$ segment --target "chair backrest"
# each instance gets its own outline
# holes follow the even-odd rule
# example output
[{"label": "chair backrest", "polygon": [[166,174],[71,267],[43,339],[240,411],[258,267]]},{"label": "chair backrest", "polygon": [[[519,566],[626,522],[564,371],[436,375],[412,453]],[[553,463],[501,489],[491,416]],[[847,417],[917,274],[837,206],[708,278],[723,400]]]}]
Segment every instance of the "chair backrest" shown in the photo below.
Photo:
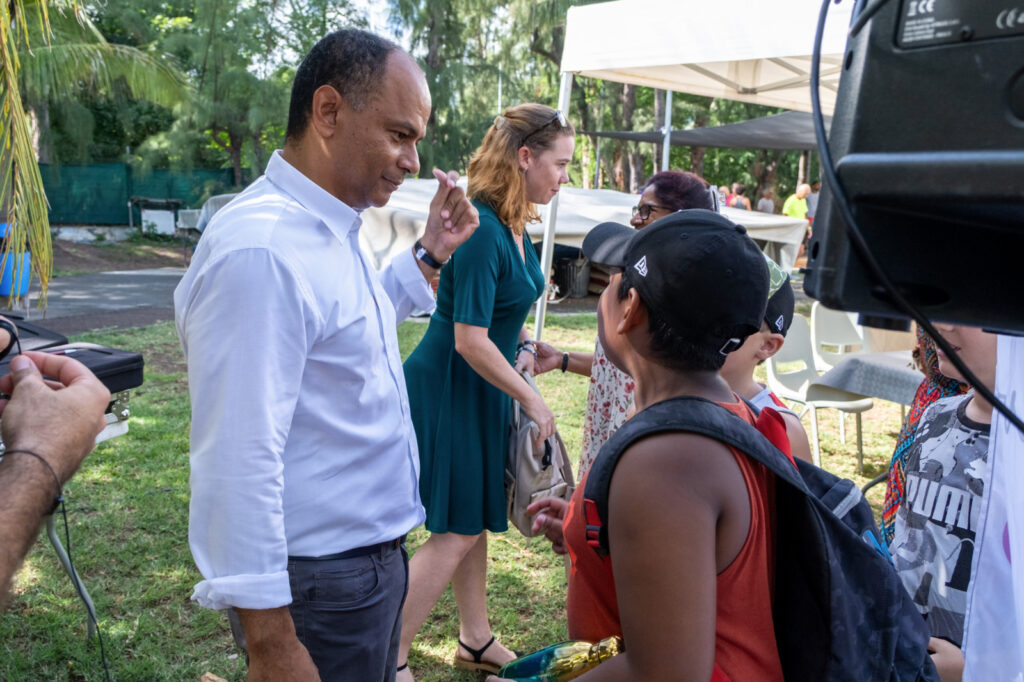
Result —
[{"label": "chair backrest", "polygon": [[[814,359],[809,326],[806,318],[799,314],[795,314],[783,345],[775,355],[768,359],[766,370],[768,387],[782,399],[805,403],[807,386],[819,376],[814,365]],[[796,367],[780,367],[780,365],[789,365],[799,363]]]},{"label": "chair backrest", "polygon": [[[811,337],[815,366],[818,371],[827,371],[844,359],[858,353],[870,352],[870,344],[867,331],[856,323],[855,314],[831,309],[816,301],[812,306],[811,317]],[[826,349],[826,347],[835,347],[835,350]]]}]

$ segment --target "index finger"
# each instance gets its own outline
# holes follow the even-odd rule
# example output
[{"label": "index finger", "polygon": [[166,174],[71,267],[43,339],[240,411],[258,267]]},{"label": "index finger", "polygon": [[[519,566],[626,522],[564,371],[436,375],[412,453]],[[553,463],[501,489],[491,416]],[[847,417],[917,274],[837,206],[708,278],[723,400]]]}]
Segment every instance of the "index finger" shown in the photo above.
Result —
[{"label": "index finger", "polygon": [[70,386],[77,383],[88,382],[99,382],[91,370],[75,359],[66,355],[53,354],[36,351],[26,351],[22,354],[32,360],[42,374],[55,379],[64,386]]},{"label": "index finger", "polygon": [[455,187],[459,178],[459,175],[457,171],[450,171],[446,172],[436,168],[432,170],[434,177],[438,180],[439,184],[450,189]]}]

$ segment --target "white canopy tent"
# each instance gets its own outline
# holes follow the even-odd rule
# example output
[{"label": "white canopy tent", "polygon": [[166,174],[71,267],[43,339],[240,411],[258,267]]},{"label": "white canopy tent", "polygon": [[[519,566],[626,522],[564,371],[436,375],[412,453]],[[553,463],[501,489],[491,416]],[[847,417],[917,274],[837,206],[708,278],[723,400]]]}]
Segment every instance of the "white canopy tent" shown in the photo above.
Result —
[{"label": "white canopy tent", "polygon": [[[821,0],[773,0],[769,2],[727,0],[711,3],[701,0],[621,0],[570,8],[568,12],[558,109],[568,112],[572,77],[577,75],[666,89],[666,124],[664,130],[663,167],[667,166],[671,127],[671,92],[676,91],[811,112],[809,88],[812,49]],[[833,112],[853,1],[831,7],[822,46],[821,99],[824,114]],[[555,196],[545,216],[544,248],[541,263],[544,272],[550,269],[559,198]],[[539,300],[535,335],[542,337],[546,300]]]},{"label": "white canopy tent", "polygon": [[[384,207],[366,209],[362,214],[363,224],[360,230],[360,246],[379,270],[399,251],[410,248],[425,228],[429,204],[437,188],[436,179],[412,179],[404,181]],[[599,222],[613,221],[628,225],[632,210],[638,199],[636,195],[610,190],[579,189],[565,186],[560,190],[561,203],[560,216],[552,241],[571,246],[579,247],[587,233]],[[791,268],[796,246],[802,241],[807,221],[750,211],[726,208],[722,212],[733,221],[746,227],[753,238],[767,242],[784,253],[793,252],[788,257]],[[534,243],[544,237],[544,227],[541,223],[528,226],[528,231]],[[465,187],[465,178],[459,183]]]}]

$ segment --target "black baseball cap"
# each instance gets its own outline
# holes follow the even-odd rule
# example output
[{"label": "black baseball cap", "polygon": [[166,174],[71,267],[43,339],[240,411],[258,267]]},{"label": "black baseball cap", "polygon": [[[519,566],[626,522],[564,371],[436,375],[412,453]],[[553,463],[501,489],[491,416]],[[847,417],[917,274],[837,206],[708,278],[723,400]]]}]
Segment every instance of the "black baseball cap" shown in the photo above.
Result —
[{"label": "black baseball cap", "polygon": [[784,338],[792,322],[795,306],[795,296],[790,277],[787,275],[783,283],[777,291],[769,297],[764,318],[771,332],[781,334]]},{"label": "black baseball cap", "polygon": [[620,268],[647,307],[658,314],[672,328],[688,338],[706,342],[725,354],[739,347],[746,337],[760,329],[769,293],[769,275],[764,256],[743,228],[717,213],[702,208],[676,211],[641,230],[610,222],[597,225],[585,237],[582,247],[584,255],[594,263]]}]

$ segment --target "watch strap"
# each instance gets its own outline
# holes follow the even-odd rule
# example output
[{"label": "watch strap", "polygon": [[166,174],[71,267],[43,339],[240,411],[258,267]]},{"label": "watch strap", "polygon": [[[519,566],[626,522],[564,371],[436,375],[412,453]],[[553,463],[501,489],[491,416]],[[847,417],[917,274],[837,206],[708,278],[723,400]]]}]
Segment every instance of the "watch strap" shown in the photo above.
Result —
[{"label": "watch strap", "polygon": [[450,258],[442,262],[437,259],[422,245],[421,240],[417,240],[414,245],[414,253],[416,258],[424,263],[428,266],[434,269],[440,269],[450,261]]}]

